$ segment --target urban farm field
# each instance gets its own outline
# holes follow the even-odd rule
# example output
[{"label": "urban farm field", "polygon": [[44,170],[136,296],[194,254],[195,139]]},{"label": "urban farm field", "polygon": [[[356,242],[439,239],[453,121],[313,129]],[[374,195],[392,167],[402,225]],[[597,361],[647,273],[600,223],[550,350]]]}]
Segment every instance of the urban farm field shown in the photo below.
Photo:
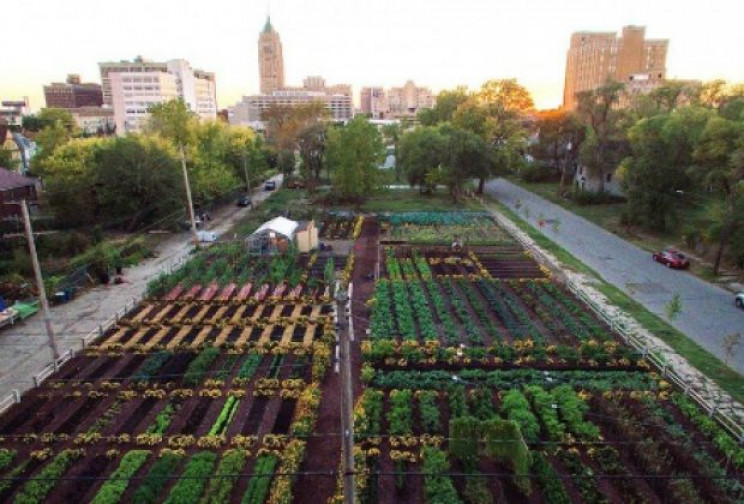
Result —
[{"label": "urban farm field", "polygon": [[[357,299],[368,308],[354,320],[367,334],[361,345],[360,393],[355,406],[357,492],[361,502],[512,502],[517,503],[740,502],[743,497],[744,449],[682,392],[651,370],[644,357],[629,346],[520,247],[504,240],[489,246],[452,247],[449,225],[458,226],[469,217],[431,213],[425,216],[392,216],[383,220],[383,233],[398,238],[380,244],[380,276],[367,299]],[[417,240],[426,233],[442,236],[439,243]],[[486,230],[496,225],[485,216],[475,217]],[[342,502],[340,485],[331,502]]]},{"label": "urban farm field", "polygon": [[1,502],[190,502],[203,496],[203,502],[236,502],[292,501],[292,477],[305,457],[306,440],[312,433],[321,398],[321,384],[330,367],[334,333],[329,286],[324,279],[344,267],[344,259],[331,256],[253,256],[228,246],[203,252],[171,277],[154,280],[150,297],[116,323],[93,345],[64,364],[61,369],[0,417],[0,469],[6,478],[0,484]]},{"label": "urban farm field", "polygon": [[341,503],[341,436],[339,378],[333,365],[338,340],[333,285],[351,283],[352,346],[355,446],[355,491],[361,503],[658,503],[741,502],[744,497],[744,447],[686,395],[653,370],[644,355],[629,346],[486,213],[440,211],[358,216],[354,214],[330,216],[322,225],[323,236],[348,243],[348,257],[322,251],[309,254],[255,255],[233,242],[202,251],[174,273],[153,280],[148,297],[0,417],[0,502],[184,503]]}]

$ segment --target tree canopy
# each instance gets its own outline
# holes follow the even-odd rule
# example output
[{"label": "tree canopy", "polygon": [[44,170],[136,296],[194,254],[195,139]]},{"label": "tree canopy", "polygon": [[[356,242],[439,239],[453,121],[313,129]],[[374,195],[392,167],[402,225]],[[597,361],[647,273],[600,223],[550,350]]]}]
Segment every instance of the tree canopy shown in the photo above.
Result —
[{"label": "tree canopy", "polygon": [[367,119],[358,115],[345,126],[332,127],[328,130],[325,151],[325,162],[331,174],[334,187],[342,198],[357,201],[361,201],[369,195],[377,188],[378,174],[378,167],[384,158],[385,151],[381,137],[375,126],[369,123]]}]

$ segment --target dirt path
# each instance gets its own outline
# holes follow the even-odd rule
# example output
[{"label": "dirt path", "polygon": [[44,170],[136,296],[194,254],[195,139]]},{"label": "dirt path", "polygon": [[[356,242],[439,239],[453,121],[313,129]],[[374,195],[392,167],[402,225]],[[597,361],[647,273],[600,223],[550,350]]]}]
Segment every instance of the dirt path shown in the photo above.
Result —
[{"label": "dirt path", "polygon": [[[169,269],[174,263],[188,256],[192,249],[189,233],[178,233],[160,244],[156,250],[157,257],[146,260],[134,267],[126,269],[124,273],[129,283],[94,287],[86,291],[67,303],[51,307],[53,326],[60,353],[81,348],[81,339],[96,329],[133,301],[140,299],[145,292],[148,283],[161,271]],[[0,331],[0,399],[5,398],[14,388],[22,392],[33,386],[32,376],[52,360],[41,315],[38,314],[24,322]],[[250,209],[227,205],[214,212],[210,229],[219,235],[228,232]],[[258,204],[274,193],[266,192],[260,188],[255,191],[254,201]],[[273,178],[281,185],[281,175]]]},{"label": "dirt path", "polygon": [[[361,392],[360,371],[362,361],[360,343],[366,336],[369,318],[366,302],[372,295],[374,290],[374,281],[365,279],[367,275],[375,270],[377,259],[377,250],[379,226],[376,220],[365,219],[360,237],[356,240],[353,248],[355,255],[355,265],[351,280],[354,284],[352,303],[353,324],[355,338],[351,345],[352,363],[352,375],[355,403]],[[303,471],[336,473],[339,469],[341,448],[341,438],[337,435],[324,435],[328,433],[340,434],[340,377],[331,370],[322,385],[322,399],[319,409],[315,433],[320,435],[308,439],[306,461],[303,467]],[[328,476],[300,476],[296,482],[295,502],[299,504],[312,504],[325,503],[334,494],[337,478]]]}]

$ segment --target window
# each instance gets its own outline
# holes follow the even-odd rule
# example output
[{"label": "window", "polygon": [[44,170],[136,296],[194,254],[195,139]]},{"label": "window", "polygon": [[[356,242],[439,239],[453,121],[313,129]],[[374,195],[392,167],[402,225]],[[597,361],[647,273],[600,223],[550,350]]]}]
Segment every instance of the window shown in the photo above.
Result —
[{"label": "window", "polygon": [[607,173],[606,176],[606,181],[607,183],[611,182],[612,177],[612,173]]}]

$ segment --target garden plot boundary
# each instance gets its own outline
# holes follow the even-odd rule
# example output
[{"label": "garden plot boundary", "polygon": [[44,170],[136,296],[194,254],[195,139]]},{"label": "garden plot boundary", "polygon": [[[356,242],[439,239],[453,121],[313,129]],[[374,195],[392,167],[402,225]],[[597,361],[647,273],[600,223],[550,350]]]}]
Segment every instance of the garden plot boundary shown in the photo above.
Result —
[{"label": "garden plot boundary", "polygon": [[[600,294],[589,286],[578,283],[567,277],[559,261],[542,251],[532,239],[522,231],[509,219],[499,212],[489,209],[492,216],[539,262],[563,278],[568,289],[579,298],[599,317],[610,325],[611,329],[627,343],[643,354],[657,369],[663,377],[676,385],[703,409],[740,443],[744,445],[744,423],[738,414],[724,411],[711,393],[701,393],[693,389],[692,384],[695,380],[704,384],[704,391],[719,390],[716,395],[725,398],[728,403],[735,402],[730,396],[721,390],[709,379],[690,365],[689,369],[694,372],[683,375],[658,352],[650,348],[646,339],[653,338],[658,347],[666,346],[649,333],[642,336],[628,327],[637,324],[631,317],[619,310],[612,314],[595,300]],[[666,352],[674,354],[677,359],[687,362],[670,348]]]}]

